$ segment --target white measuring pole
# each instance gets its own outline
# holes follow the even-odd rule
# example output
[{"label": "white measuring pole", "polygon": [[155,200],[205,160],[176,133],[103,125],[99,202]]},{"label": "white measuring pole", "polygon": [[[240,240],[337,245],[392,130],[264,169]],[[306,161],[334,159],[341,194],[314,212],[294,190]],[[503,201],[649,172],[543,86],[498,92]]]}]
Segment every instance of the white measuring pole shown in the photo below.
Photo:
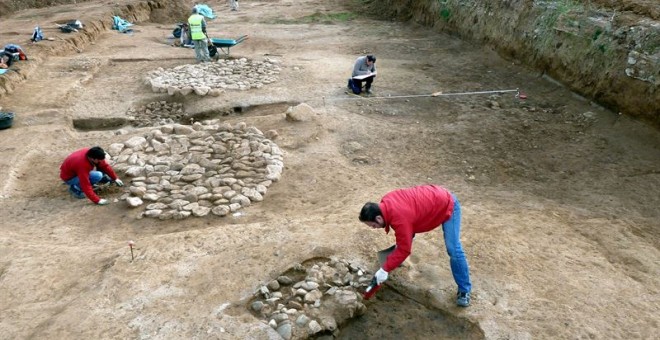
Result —
[{"label": "white measuring pole", "polygon": [[389,99],[404,98],[427,97],[455,96],[466,95],[475,95],[486,94],[501,93],[516,92],[516,97],[520,96],[519,89],[508,89],[504,90],[494,90],[484,91],[462,92],[448,93],[436,92],[431,94],[409,95],[386,96],[372,97],[362,97],[355,95],[357,97],[353,97],[343,98],[336,97],[333,99],[341,99],[339,100],[348,99]]}]

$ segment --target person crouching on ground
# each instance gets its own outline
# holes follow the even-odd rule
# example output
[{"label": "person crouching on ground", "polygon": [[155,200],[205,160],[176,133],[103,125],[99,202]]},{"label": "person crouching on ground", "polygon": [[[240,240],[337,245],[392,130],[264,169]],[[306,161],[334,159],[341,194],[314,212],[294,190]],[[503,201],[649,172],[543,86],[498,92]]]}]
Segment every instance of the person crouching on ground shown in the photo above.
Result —
[{"label": "person crouching on ground", "polygon": [[362,91],[362,83],[365,82],[365,94],[371,94],[371,87],[373,82],[376,75],[376,69],[375,65],[376,61],[376,57],[373,55],[365,55],[357,58],[352,73],[352,77],[349,81],[349,88],[356,94],[360,94]]},{"label": "person crouching on ground", "polygon": [[450,266],[453,277],[458,287],[457,298],[457,305],[463,307],[469,306],[470,300],[471,284],[468,265],[460,240],[461,211],[459,202],[455,195],[440,186],[432,185],[425,185],[404,189],[395,190],[385,195],[379,204],[371,202],[366,203],[361,210],[358,220],[373,228],[384,228],[387,234],[392,228],[395,233],[396,247],[379,270],[375,274],[378,285],[387,280],[389,273],[400,265],[411,253],[413,237],[418,233],[428,232],[442,225],[443,232],[446,249],[450,259]]},{"label": "person crouching on ground", "polygon": [[104,150],[100,147],[96,146],[91,148],[84,148],[76,151],[67,156],[60,168],[60,177],[69,187],[69,191],[75,198],[84,198],[85,196],[94,203],[100,205],[105,205],[109,203],[106,199],[100,199],[93,190],[93,185],[98,184],[113,183],[120,187],[124,184],[116,175],[113,169],[105,160],[106,155]]},{"label": "person crouching on ground", "polygon": [[206,21],[202,15],[198,14],[198,10],[196,6],[192,10],[192,15],[189,17],[188,22],[191,38],[193,42],[196,58],[198,62],[209,62],[210,60],[209,52],[208,47],[208,42],[206,30]]}]

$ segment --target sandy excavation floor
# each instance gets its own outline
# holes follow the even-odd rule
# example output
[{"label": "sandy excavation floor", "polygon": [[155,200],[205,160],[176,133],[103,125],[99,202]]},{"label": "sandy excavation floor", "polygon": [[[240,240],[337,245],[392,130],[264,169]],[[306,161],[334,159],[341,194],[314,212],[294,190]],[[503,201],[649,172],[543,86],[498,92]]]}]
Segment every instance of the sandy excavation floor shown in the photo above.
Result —
[{"label": "sandy excavation floor", "polygon": [[[393,244],[394,238],[361,225],[356,218],[364,201],[377,201],[388,190],[425,183],[439,183],[456,193],[463,206],[463,244],[469,260],[474,288],[472,306],[463,310],[454,306],[455,290],[440,230],[418,236],[406,265],[393,273],[386,288],[479,328],[474,338],[503,339],[653,339],[660,331],[660,135],[656,129],[586,102],[535,71],[502,59],[488,49],[419,27],[360,18],[348,22],[306,23],[301,19],[316,13],[336,13],[350,11],[339,1],[257,1],[245,0],[236,14],[223,3],[210,2],[221,19],[210,23],[211,35],[235,37],[247,33],[251,38],[231,50],[233,58],[276,58],[282,67],[278,82],[247,91],[227,91],[216,97],[174,97],[153,93],[142,78],[150,71],[194,62],[193,51],[165,45],[173,23],[140,23],[132,36],[109,31],[80,52],[46,59],[11,95],[0,98],[0,106],[18,113],[13,128],[0,131],[0,339],[79,339],[86,338],[211,339],[278,338],[277,334],[243,306],[257,288],[296,264],[318,256],[350,259],[376,271],[376,252]],[[271,186],[263,201],[242,210],[241,216],[190,218],[183,221],[141,219],[121,201],[103,207],[69,197],[58,178],[59,163],[72,149],[99,144],[104,147],[150,131],[147,127],[80,131],[73,128],[74,121],[124,119],[129,108],[160,100],[182,102],[188,115],[238,112],[216,118],[232,123],[245,122],[264,131],[277,129],[285,166],[281,180]],[[379,99],[360,99],[343,93],[354,58],[367,52],[377,54],[379,75],[374,87],[376,97],[521,88],[529,99],[517,100],[513,94]],[[392,327],[391,337],[418,338],[433,320],[420,313],[384,318],[384,323],[363,326],[365,337],[388,338],[375,327]],[[22,13],[26,19],[2,18],[1,29],[14,22],[24,24],[23,46],[35,21],[76,17],[70,6]],[[288,105],[307,102],[317,113],[307,122],[288,122],[283,117]],[[388,294],[367,303],[368,312],[388,314],[389,309],[378,306]],[[95,13],[110,5],[103,2],[74,8]],[[128,240],[136,241],[135,261],[131,261]],[[3,44],[17,36],[1,33]],[[104,196],[114,200],[122,194],[115,191]]]}]

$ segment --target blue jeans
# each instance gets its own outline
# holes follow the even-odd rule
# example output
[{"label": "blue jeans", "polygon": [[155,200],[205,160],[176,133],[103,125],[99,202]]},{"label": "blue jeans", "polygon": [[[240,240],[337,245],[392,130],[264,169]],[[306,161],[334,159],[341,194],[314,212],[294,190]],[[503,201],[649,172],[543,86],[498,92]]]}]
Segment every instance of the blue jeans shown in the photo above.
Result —
[{"label": "blue jeans", "polygon": [[447,252],[450,258],[450,265],[453,277],[458,287],[459,292],[471,292],[471,283],[469,275],[469,268],[460,240],[461,210],[459,201],[456,196],[452,194],[455,201],[452,215],[447,221],[442,224],[443,233]]},{"label": "blue jeans", "polygon": [[[105,174],[103,173],[104,172],[92,170],[94,171],[90,171],[89,176],[90,183],[93,185],[99,183],[103,178]],[[71,190],[75,192],[81,192],[80,184],[80,180],[77,176],[73,178],[64,182],[70,186]]]}]

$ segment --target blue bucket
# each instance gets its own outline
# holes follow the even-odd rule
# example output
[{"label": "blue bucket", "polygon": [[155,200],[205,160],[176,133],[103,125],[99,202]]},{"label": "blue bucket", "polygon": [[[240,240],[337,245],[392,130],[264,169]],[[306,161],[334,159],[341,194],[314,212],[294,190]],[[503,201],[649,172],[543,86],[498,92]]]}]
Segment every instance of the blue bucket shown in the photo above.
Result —
[{"label": "blue bucket", "polygon": [[8,112],[0,112],[0,130],[9,128],[12,126],[14,117],[14,113]]}]

